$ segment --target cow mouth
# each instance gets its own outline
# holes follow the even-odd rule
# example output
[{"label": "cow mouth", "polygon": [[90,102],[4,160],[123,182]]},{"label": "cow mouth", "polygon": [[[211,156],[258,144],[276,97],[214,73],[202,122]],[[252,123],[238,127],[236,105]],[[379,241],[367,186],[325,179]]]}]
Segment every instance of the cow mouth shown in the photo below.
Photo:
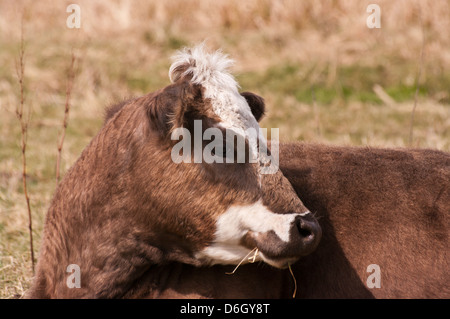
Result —
[{"label": "cow mouth", "polygon": [[301,256],[294,256],[288,253],[282,251],[285,243],[280,243],[280,240],[273,241],[268,238],[269,237],[277,236],[271,232],[265,233],[258,233],[249,231],[242,240],[242,244],[248,248],[254,247],[253,248],[247,259],[247,263],[253,259],[259,260],[264,262],[276,268],[283,269],[287,268],[291,264],[295,263]]},{"label": "cow mouth", "polygon": [[276,268],[281,269],[285,269],[289,267],[291,265],[297,262],[300,258],[300,257],[281,258],[277,259],[269,258],[266,256],[261,252],[259,252],[262,261]]},{"label": "cow mouth", "polygon": [[241,244],[250,249],[258,248],[259,259],[274,267],[283,269],[296,262],[302,257],[311,253],[316,249],[321,238],[321,229],[317,222],[313,220],[307,220],[299,218],[292,227],[288,242],[283,240],[273,231],[263,232],[258,232],[248,231],[242,239]]}]

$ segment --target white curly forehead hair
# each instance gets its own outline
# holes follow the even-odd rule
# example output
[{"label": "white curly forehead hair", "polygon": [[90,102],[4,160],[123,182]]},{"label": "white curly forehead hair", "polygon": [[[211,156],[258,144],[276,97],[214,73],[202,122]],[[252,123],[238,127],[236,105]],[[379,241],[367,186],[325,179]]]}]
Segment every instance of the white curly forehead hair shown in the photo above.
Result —
[{"label": "white curly forehead hair", "polygon": [[[203,43],[191,48],[185,48],[175,54],[172,58],[173,62],[169,70],[169,77],[172,82],[176,82],[185,75],[189,75],[193,83],[201,85],[204,89],[204,97],[210,99],[213,111],[221,120],[220,125],[226,129],[231,129],[238,133],[248,137],[245,132],[252,127],[258,134],[260,127],[252,112],[246,100],[238,91],[239,86],[233,75],[229,72],[229,68],[234,64],[233,60],[219,50],[208,54]],[[252,154],[259,158],[257,150],[258,146],[257,141],[252,139],[250,142],[250,147]],[[266,146],[268,142],[259,134],[258,141]]]}]

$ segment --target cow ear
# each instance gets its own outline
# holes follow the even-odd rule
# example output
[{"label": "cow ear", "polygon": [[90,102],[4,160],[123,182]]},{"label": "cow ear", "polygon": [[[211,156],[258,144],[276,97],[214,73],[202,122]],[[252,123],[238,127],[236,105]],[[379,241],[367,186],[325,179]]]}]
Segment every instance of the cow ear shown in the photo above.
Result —
[{"label": "cow ear", "polygon": [[255,118],[258,122],[261,120],[265,113],[265,103],[263,98],[253,93],[249,92],[242,92],[241,94],[246,100]]},{"label": "cow ear", "polygon": [[205,105],[203,97],[202,87],[186,80],[184,81],[179,81],[159,91],[155,92],[150,102],[147,106],[147,114],[152,126],[159,132],[162,137],[170,137],[170,133],[175,129],[179,127],[186,127],[193,119],[201,117],[205,110]]}]

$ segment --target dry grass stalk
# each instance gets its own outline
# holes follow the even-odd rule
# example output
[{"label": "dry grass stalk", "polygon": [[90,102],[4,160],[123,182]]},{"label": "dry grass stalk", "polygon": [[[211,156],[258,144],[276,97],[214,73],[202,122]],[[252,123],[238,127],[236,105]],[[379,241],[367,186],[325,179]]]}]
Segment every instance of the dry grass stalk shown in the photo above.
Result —
[{"label": "dry grass stalk", "polygon": [[288,268],[293,279],[294,283],[294,291],[292,297],[293,298],[295,298],[297,291],[297,284],[296,279],[293,273],[290,263],[288,263]]},{"label": "dry grass stalk", "polygon": [[35,262],[34,261],[33,234],[31,210],[30,203],[30,199],[28,194],[27,183],[27,173],[26,154],[28,126],[30,119],[31,112],[29,108],[27,116],[24,116],[24,104],[25,100],[24,93],[24,76],[25,64],[24,59],[25,51],[24,47],[23,26],[23,19],[22,17],[21,28],[21,39],[20,46],[19,61],[16,61],[16,72],[19,83],[20,89],[20,104],[16,108],[16,114],[21,126],[21,142],[22,164],[22,175],[23,187],[24,195],[26,200],[28,213],[28,219],[29,223],[28,225],[30,241],[30,248],[32,267],[33,275]]},{"label": "dry grass stalk", "polygon": [[424,57],[425,37],[425,33],[423,20],[421,12],[423,12],[422,11],[419,7],[419,20],[421,25],[422,35],[422,42],[420,55],[419,66],[416,81],[416,88],[414,98],[414,105],[411,114],[410,122],[409,139],[409,144],[411,147],[413,140],[413,130],[415,114],[417,104],[419,89]]},{"label": "dry grass stalk", "polygon": [[[242,263],[246,260],[251,263],[254,263],[260,250],[256,247],[250,251],[238,264],[234,269],[232,272],[226,272],[227,275],[231,275],[235,273]],[[290,262],[289,264],[288,262],[288,268],[294,282],[294,291],[292,297],[293,298],[295,298],[297,291],[297,284],[296,279],[293,273]],[[251,257],[250,255],[253,253]]]},{"label": "dry grass stalk", "polygon": [[395,105],[396,104],[395,100],[391,97],[389,95],[383,88],[381,85],[377,84],[376,83],[373,87],[373,90],[379,99],[382,100],[383,103],[389,106]]},{"label": "dry grass stalk", "polygon": [[[240,266],[246,259],[251,263],[254,263],[259,252],[258,248],[255,247],[255,248],[250,251],[238,264],[232,272],[226,272],[227,275],[231,275],[235,273],[236,271]],[[254,253],[254,255],[252,256],[249,255],[252,253]]]},{"label": "dry grass stalk", "polygon": [[65,109],[62,131],[57,147],[56,173],[56,182],[58,185],[60,178],[60,167],[62,150],[68,124],[69,115],[70,111],[70,100],[73,83],[75,75],[74,64],[75,66],[76,57],[74,53],[72,52],[71,62],[67,77],[66,92]]}]

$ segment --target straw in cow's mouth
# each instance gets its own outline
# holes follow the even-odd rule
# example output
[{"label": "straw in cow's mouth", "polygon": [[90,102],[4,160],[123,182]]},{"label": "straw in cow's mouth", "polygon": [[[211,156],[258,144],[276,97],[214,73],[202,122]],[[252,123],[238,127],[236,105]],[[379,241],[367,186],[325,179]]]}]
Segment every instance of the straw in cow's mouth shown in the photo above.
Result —
[{"label": "straw in cow's mouth", "polygon": [[[241,264],[247,259],[250,263],[254,263],[259,252],[259,249],[256,247],[255,247],[241,260],[232,272],[226,272],[227,275],[231,275],[234,274]],[[249,257],[248,256],[253,252],[254,252],[253,256]]]},{"label": "straw in cow's mouth", "polygon": [[295,298],[297,290],[297,284],[296,279],[294,275],[292,270],[291,265],[292,264],[288,263],[288,268],[293,279],[294,283],[294,290],[292,298]]},{"label": "straw in cow's mouth", "polygon": [[[230,275],[234,274],[243,262],[247,259],[250,263],[254,263],[256,260],[257,255],[258,257],[259,249],[255,247],[242,259],[234,269],[232,272],[227,272],[224,274]],[[295,298],[297,291],[297,284],[296,279],[293,273],[290,262],[289,264],[288,262],[288,268],[291,275],[293,279],[294,285],[294,291],[292,297],[293,298]],[[252,257],[249,255],[253,253]]]}]

